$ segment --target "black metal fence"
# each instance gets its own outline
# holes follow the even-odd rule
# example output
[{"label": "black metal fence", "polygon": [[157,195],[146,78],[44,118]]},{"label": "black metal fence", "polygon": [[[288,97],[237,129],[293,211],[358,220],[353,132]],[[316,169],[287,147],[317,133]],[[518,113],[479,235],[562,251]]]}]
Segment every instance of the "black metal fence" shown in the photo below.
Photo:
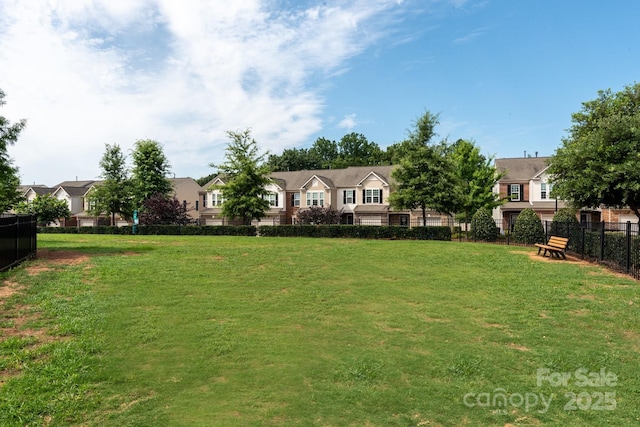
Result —
[{"label": "black metal fence", "polygon": [[569,238],[567,250],[588,260],[602,263],[611,269],[631,275],[636,279],[640,279],[640,223],[627,222],[623,223],[598,222],[577,224],[573,223],[563,223],[545,222],[546,236],[555,235]]},{"label": "black metal fence", "polygon": [[17,265],[27,259],[36,255],[37,247],[37,224],[36,217],[31,215],[0,215],[0,271],[4,271]]},{"label": "black metal fence", "polygon": [[[625,222],[621,223],[599,222],[564,222],[542,221],[544,234],[540,236],[540,241],[546,242],[551,235],[569,238],[567,252],[586,260],[600,263],[613,270],[628,274],[640,280],[640,223]],[[478,242],[487,241],[496,244],[530,246],[537,242],[531,241],[521,242],[513,232],[513,224],[507,220],[495,220],[495,233],[491,239],[487,239],[476,233],[473,227],[462,224],[453,224],[452,240]]]}]

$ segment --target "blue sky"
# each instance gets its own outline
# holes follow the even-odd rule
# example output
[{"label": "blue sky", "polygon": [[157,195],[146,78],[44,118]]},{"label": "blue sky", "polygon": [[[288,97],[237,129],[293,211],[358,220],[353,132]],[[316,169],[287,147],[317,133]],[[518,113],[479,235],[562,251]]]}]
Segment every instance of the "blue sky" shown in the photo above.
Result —
[{"label": "blue sky", "polygon": [[3,0],[0,4],[0,86],[8,96],[0,114],[12,120],[27,118],[28,126],[10,153],[20,171],[22,182],[52,185],[67,179],[99,179],[99,161],[106,143],[119,145],[128,153],[136,140],[150,138],[162,144],[176,176],[200,177],[215,171],[207,165],[222,162],[227,139],[225,131],[249,128],[262,149],[279,154],[284,148],[309,147],[319,136],[337,140],[349,132],[361,133],[383,147],[403,139],[417,117],[426,110],[440,114],[439,139],[472,139],[487,154],[498,158],[553,154],[571,124],[571,115],[602,89],[618,90],[639,80],[640,1],[388,0],[237,0],[232,2],[219,0]]}]

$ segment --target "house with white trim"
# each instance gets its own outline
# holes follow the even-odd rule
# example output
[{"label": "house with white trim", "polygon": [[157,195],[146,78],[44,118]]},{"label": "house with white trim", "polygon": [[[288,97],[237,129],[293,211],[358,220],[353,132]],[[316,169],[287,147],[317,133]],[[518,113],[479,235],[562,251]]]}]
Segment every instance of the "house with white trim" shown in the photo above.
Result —
[{"label": "house with white trim", "polygon": [[[339,169],[310,170],[283,172],[274,172],[270,174],[271,182],[267,187],[271,207],[266,216],[255,225],[264,225],[292,224],[296,222],[296,215],[299,210],[308,209],[313,206],[332,207],[337,210],[342,210],[342,223],[361,225],[416,225],[421,219],[421,212],[397,211],[390,209],[388,198],[393,189],[391,174],[394,166],[364,166]],[[203,186],[201,197],[203,208],[200,213],[201,223],[207,225],[218,225],[234,223],[222,216],[223,191],[218,187],[225,185],[224,176],[217,176]],[[434,221],[427,225],[440,225],[447,216],[429,210],[428,214]]]}]

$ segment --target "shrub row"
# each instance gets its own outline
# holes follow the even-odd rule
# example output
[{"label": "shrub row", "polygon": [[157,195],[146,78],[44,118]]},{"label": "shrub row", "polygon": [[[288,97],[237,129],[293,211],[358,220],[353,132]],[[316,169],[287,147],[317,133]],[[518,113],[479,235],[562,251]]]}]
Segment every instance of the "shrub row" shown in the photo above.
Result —
[{"label": "shrub row", "polygon": [[438,226],[416,227],[412,228],[396,226],[381,226],[309,225],[279,225],[277,226],[260,226],[258,230],[259,236],[272,237],[307,237],[350,238],[384,239],[421,240],[440,240],[451,241],[451,228],[444,226]]},{"label": "shrub row", "polygon": [[[144,235],[218,235],[249,236],[284,237],[330,237],[384,239],[451,240],[451,228],[444,226],[434,226],[409,228],[396,226],[359,226],[329,225],[295,225],[261,226],[257,228],[253,226],[194,226],[159,225],[155,226],[138,226],[135,234]],[[121,227],[111,226],[95,226],[93,227],[43,227],[37,229],[39,233],[99,234],[109,234],[132,235],[132,227],[128,226]]]},{"label": "shrub row", "polygon": [[[158,225],[156,226],[138,226],[136,230],[136,234],[143,235],[216,235],[239,236],[256,236],[256,226],[189,226],[167,225]],[[38,228],[38,233],[59,233],[82,234],[116,234],[131,235],[133,230],[131,226],[118,227],[114,226],[98,226],[94,227],[48,227]]]}]

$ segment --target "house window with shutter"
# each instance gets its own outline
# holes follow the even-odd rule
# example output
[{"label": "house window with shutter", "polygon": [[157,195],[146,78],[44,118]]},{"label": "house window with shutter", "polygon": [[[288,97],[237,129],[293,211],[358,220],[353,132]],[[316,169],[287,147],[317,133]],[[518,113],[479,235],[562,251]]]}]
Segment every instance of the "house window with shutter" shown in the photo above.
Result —
[{"label": "house window with shutter", "polygon": [[344,190],[343,193],[343,204],[354,204],[355,202],[355,190]]},{"label": "house window with shutter", "polygon": [[291,206],[295,207],[299,207],[300,205],[300,193],[293,193],[291,199]]},{"label": "house window with shutter", "polygon": [[323,191],[317,192],[309,191],[305,194],[307,194],[307,205],[308,207],[313,206],[319,206],[323,207],[324,205],[324,193]]},{"label": "house window with shutter", "polygon": [[547,184],[545,183],[541,183],[541,199],[546,201],[548,193],[547,190]]},{"label": "house window with shutter", "polygon": [[382,192],[384,191],[381,189],[366,189],[364,190],[363,191],[363,203],[368,204],[381,204],[383,199]]},{"label": "house window with shutter", "polygon": [[511,184],[510,187],[510,196],[509,196],[511,201],[521,201],[520,186],[519,184]]}]

